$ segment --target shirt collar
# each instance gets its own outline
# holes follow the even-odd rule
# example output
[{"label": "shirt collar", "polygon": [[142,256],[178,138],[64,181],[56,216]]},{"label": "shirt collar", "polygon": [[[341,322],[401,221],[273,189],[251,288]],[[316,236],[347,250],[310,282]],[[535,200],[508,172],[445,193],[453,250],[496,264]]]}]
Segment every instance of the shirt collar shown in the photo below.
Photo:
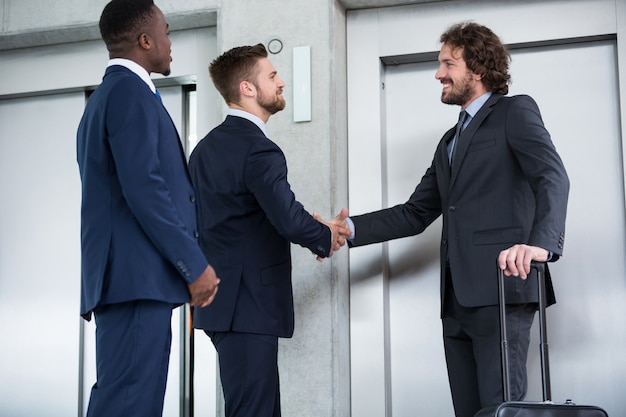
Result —
[{"label": "shirt collar", "polygon": [[254,115],[248,112],[239,109],[229,108],[228,115],[244,118],[252,122],[259,127],[259,128],[267,138],[266,125],[261,119]]},{"label": "shirt collar", "polygon": [[122,66],[128,69],[134,73],[142,79],[146,83],[153,93],[156,93],[156,89],[152,80],[148,72],[141,66],[135,62],[131,60],[122,58],[114,58],[109,60],[107,68],[111,66],[116,65]]},{"label": "shirt collar", "polygon": [[492,94],[490,91],[485,93],[470,103],[465,110],[469,115],[473,119],[477,113],[482,107]]}]

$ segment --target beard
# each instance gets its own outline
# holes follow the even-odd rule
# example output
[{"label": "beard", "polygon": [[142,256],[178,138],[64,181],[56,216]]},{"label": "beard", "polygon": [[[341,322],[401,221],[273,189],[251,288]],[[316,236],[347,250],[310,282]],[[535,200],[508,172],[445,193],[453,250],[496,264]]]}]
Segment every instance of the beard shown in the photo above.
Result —
[{"label": "beard", "polygon": [[457,105],[463,105],[467,103],[475,94],[475,90],[474,86],[472,82],[472,75],[468,72],[464,79],[463,79],[457,83],[450,80],[446,80],[451,82],[451,89],[448,93],[443,92],[441,96],[441,101],[446,104]]},{"label": "beard", "polygon": [[285,99],[281,96],[275,95],[266,95],[262,90],[257,88],[258,92],[257,101],[260,106],[272,115],[284,109],[286,105]]}]

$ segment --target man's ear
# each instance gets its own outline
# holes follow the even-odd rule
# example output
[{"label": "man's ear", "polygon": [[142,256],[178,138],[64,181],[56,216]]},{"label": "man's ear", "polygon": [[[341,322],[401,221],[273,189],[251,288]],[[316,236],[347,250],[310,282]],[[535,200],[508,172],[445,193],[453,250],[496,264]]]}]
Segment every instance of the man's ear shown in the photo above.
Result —
[{"label": "man's ear", "polygon": [[251,82],[247,81],[241,81],[239,85],[239,90],[242,96],[247,97],[254,97],[256,93],[256,89],[254,85]]},{"label": "man's ear", "polygon": [[138,43],[141,48],[144,49],[148,50],[152,48],[152,44],[151,39],[149,35],[145,33],[141,33],[139,36]]}]

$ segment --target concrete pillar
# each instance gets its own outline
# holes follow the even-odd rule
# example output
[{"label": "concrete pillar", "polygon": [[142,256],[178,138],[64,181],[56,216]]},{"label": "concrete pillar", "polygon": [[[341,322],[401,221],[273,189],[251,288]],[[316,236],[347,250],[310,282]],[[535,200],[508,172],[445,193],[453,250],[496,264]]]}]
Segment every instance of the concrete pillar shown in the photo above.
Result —
[{"label": "concrete pillar", "polygon": [[[236,46],[268,42],[278,38],[284,47],[280,53],[269,56],[286,86],[284,94],[287,101],[287,108],[269,119],[268,134],[283,150],[287,159],[290,183],[298,199],[310,212],[318,212],[325,218],[334,217],[347,202],[347,164],[345,26],[345,11],[338,1],[328,0],[285,1],[279,0],[239,0],[221,2],[217,11],[218,50],[222,52]],[[283,415],[288,416],[347,416],[350,412],[348,268],[346,247],[331,259],[318,264],[308,250],[295,245],[292,250],[294,291],[296,310],[296,330],[293,338],[281,340],[279,354]],[[312,118],[310,122],[293,123],[292,50],[299,46],[311,46]]]}]

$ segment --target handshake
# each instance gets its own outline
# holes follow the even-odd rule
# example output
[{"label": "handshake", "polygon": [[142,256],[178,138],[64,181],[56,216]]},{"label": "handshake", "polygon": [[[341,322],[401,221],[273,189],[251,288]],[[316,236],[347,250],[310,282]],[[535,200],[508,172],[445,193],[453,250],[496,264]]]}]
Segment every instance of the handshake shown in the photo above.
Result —
[{"label": "handshake", "polygon": [[[333,219],[329,221],[325,221],[318,213],[313,213],[313,218],[324,224],[331,230],[332,236],[332,242],[330,251],[327,257],[330,257],[346,243],[346,239],[353,235],[346,219],[348,216],[348,208],[343,208],[339,214]],[[321,262],[324,258],[317,256],[317,260]]]}]

